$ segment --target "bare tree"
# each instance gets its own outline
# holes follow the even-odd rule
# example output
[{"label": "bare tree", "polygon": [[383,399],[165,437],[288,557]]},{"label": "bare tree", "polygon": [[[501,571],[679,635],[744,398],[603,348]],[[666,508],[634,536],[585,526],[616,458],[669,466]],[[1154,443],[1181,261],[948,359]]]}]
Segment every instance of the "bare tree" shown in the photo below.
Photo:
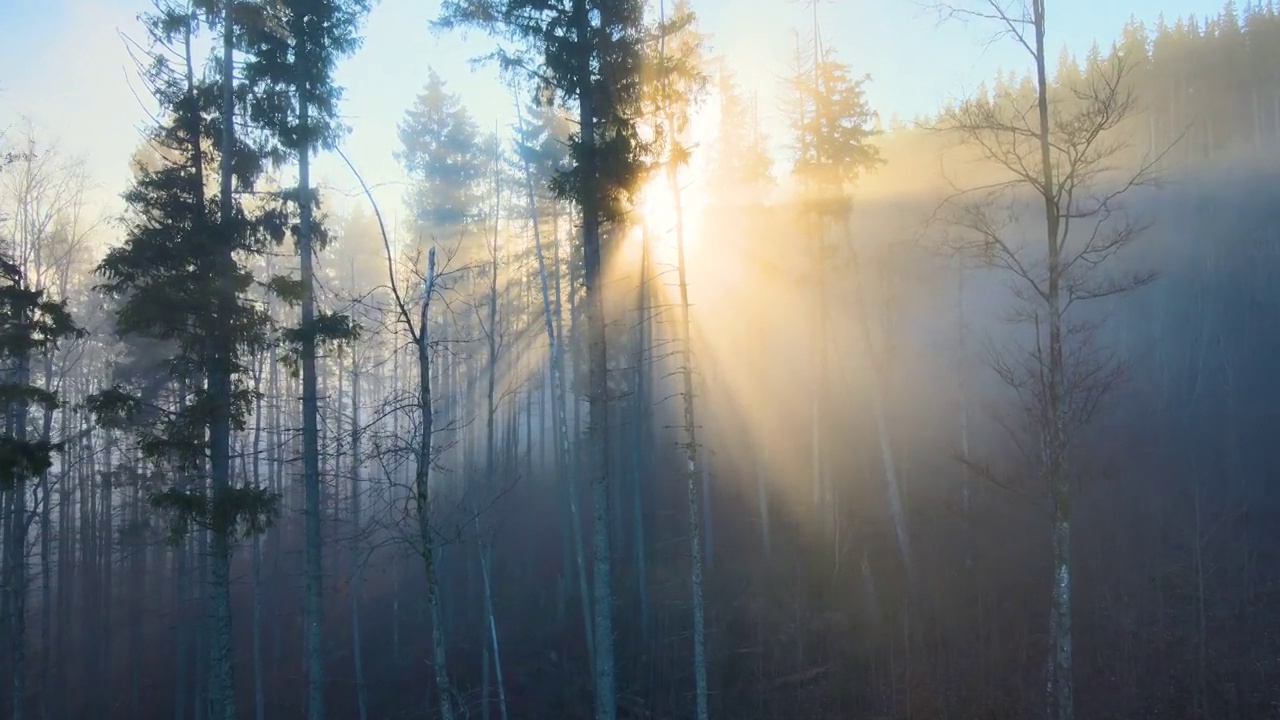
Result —
[{"label": "bare tree", "polygon": [[436,456],[433,446],[435,423],[433,403],[432,366],[433,341],[430,334],[431,301],[438,291],[437,282],[442,274],[437,267],[435,246],[428,249],[426,271],[422,279],[422,294],[415,323],[410,299],[405,297],[398,286],[394,255],[381,213],[368,186],[349,159],[339,150],[340,157],[356,177],[374,212],[383,244],[388,274],[388,286],[393,304],[392,312],[397,324],[405,328],[415,349],[419,368],[419,385],[414,409],[419,413],[420,427],[414,452],[415,470],[412,492],[420,552],[423,560],[427,583],[428,607],[431,619],[434,674],[440,699],[442,720],[451,720],[455,716],[446,661],[446,652],[435,542],[430,520],[429,495],[432,464]]},{"label": "bare tree", "polygon": [[[1052,515],[1053,568],[1049,658],[1046,689],[1051,718],[1073,720],[1073,683],[1071,538],[1072,496],[1078,478],[1071,461],[1073,446],[1106,397],[1123,377],[1124,361],[1097,342],[1098,321],[1071,312],[1079,301],[1118,296],[1136,290],[1154,279],[1151,273],[1112,273],[1108,262],[1140,236],[1143,229],[1123,213],[1120,200],[1135,187],[1155,182],[1159,156],[1145,155],[1133,166],[1120,126],[1138,110],[1127,76],[1131,68],[1122,54],[1096,64],[1069,93],[1054,92],[1047,80],[1045,0],[986,0],[976,8],[941,7],[944,17],[996,23],[997,37],[1013,39],[1031,56],[1035,66],[1034,96],[1028,106],[1023,97],[974,97],[944,112],[934,129],[953,133],[997,170],[996,179],[956,192],[944,203],[940,217],[964,230],[952,248],[978,256],[989,266],[1011,274],[1018,304],[1012,319],[1031,325],[1030,342],[994,350],[991,362],[1000,379],[1015,391],[1027,421],[1014,439],[1027,453],[1048,494]],[[1043,243],[1021,238],[1028,202],[1043,204]],[[994,470],[978,468],[987,478],[995,478]]]},{"label": "bare tree", "polygon": [[[657,50],[660,132],[667,145],[659,159],[670,189],[673,210],[680,314],[678,323],[682,408],[683,451],[685,463],[689,520],[693,662],[695,682],[695,715],[698,720],[709,720],[704,601],[704,549],[706,562],[711,563],[712,552],[707,473],[700,464],[695,403],[694,366],[685,245],[685,223],[679,167],[688,160],[691,151],[683,143],[687,134],[690,110],[705,90],[706,80],[699,67],[702,38],[694,26],[695,16],[686,2],[676,2],[672,15],[668,17],[665,1],[658,2],[658,46]],[[657,228],[664,234],[669,228]]]}]

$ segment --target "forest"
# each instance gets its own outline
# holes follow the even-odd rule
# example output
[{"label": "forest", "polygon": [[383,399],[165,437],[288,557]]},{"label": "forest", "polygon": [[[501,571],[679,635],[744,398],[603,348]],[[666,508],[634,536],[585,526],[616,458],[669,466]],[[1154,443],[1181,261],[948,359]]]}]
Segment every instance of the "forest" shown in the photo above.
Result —
[{"label": "forest", "polygon": [[[871,79],[828,40],[824,3],[801,2],[792,64],[780,69],[787,137],[769,137],[757,96],[712,48],[694,0],[444,0],[425,35],[469,33],[493,49],[475,62],[501,72],[517,122],[483,128],[455,91],[469,80],[423,68],[417,99],[384,124],[408,183],[390,208],[343,149],[348,129],[335,70],[360,48],[372,0],[138,0],[145,36],[127,37],[134,89],[154,110],[133,151],[120,212],[99,218],[85,199],[93,178],[33,124],[0,127],[0,717],[16,720],[439,720],[1250,719],[1280,715],[1280,459],[1262,450],[1279,433],[1277,357],[1280,267],[1280,7],[1265,3],[1108,29],[1083,58],[1060,48],[1045,0],[952,0],[930,7],[938,23],[973,23],[1025,63],[911,121],[883,121],[866,96]],[[313,175],[317,157],[338,156],[360,191],[341,201]]]}]

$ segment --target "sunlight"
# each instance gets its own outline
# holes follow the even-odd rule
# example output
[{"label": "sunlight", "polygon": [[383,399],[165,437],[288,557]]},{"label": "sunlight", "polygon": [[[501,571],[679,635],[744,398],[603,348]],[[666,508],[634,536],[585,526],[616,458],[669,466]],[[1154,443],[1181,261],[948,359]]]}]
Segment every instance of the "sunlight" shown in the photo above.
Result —
[{"label": "sunlight", "polygon": [[[679,261],[677,238],[677,223],[682,219],[678,217],[675,199],[668,177],[665,173],[657,173],[641,188],[639,204],[641,231],[647,233],[649,246],[654,255],[654,260],[660,264],[674,267]],[[687,231],[688,216],[685,212],[686,231],[685,236],[686,253],[689,249],[689,235]]]}]

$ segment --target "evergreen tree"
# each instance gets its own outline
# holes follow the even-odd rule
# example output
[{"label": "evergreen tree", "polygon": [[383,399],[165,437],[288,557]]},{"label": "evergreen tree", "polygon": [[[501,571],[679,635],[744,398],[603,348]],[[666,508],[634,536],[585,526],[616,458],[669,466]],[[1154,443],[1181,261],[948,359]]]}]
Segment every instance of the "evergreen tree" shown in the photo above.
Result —
[{"label": "evergreen tree", "polygon": [[529,163],[540,195],[544,193],[555,176],[567,170],[568,154],[568,140],[571,133],[571,122],[563,110],[548,102],[535,101],[523,105],[523,122],[517,131],[515,146],[518,159]]},{"label": "evergreen tree", "polygon": [[864,88],[870,76],[854,77],[850,66],[835,59],[833,50],[825,49],[807,65],[801,64],[791,81],[793,110],[790,123],[793,140],[793,171],[812,194],[808,201],[831,205],[816,209],[838,215],[845,212],[849,189],[863,176],[882,162],[878,149],[870,140],[877,134],[874,126],[877,116],[867,103]]},{"label": "evergreen tree", "polygon": [[[170,343],[169,372],[185,396],[177,410],[144,412],[140,397],[119,387],[96,395],[91,404],[102,423],[133,429],[145,457],[168,464],[179,475],[208,472],[208,482],[184,483],[154,495],[152,503],[172,515],[175,540],[196,524],[209,530],[211,567],[209,711],[212,718],[232,720],[236,717],[230,588],[230,561],[235,534],[241,530],[260,531],[276,514],[276,498],[261,489],[231,482],[231,433],[242,429],[252,406],[252,391],[245,381],[247,358],[264,346],[269,318],[246,297],[254,278],[236,257],[263,254],[283,233],[279,211],[247,208],[234,196],[235,187],[251,188],[263,170],[262,151],[238,138],[232,126],[238,99],[230,68],[235,29],[229,21],[231,6],[204,6],[210,27],[221,23],[220,76],[210,79],[196,77],[191,38],[203,26],[195,10],[162,3],[145,19],[153,45],[146,79],[167,114],[148,136],[156,155],[151,167],[139,163],[133,185],[124,196],[130,209],[124,244],[111,250],[98,266],[103,292],[116,300],[116,332]],[[216,171],[222,179],[216,192],[209,187]],[[179,68],[170,65],[169,57],[182,58]]]},{"label": "evergreen tree", "polygon": [[552,186],[561,197],[575,201],[582,215],[583,282],[586,287],[586,318],[588,337],[588,367],[589,435],[594,454],[592,469],[594,584],[594,683],[597,720],[614,720],[617,714],[614,649],[612,556],[610,539],[612,479],[608,413],[609,402],[602,274],[602,229],[623,217],[644,167],[644,148],[635,125],[642,99],[644,5],[637,0],[445,0],[437,28],[476,27],[514,43],[514,50],[501,50],[490,56],[510,71],[532,70],[544,99],[552,97],[576,108],[578,129],[569,140],[570,167],[553,179]]},{"label": "evergreen tree", "polygon": [[332,81],[337,60],[357,50],[360,40],[357,29],[370,8],[369,0],[280,0],[258,7],[259,16],[249,37],[249,55],[244,66],[247,80],[254,90],[250,116],[275,138],[286,155],[298,159],[298,186],[290,196],[297,209],[296,240],[301,262],[300,325],[287,336],[297,347],[302,378],[303,470],[306,564],[306,648],[308,684],[307,704],[309,720],[325,718],[322,598],[323,594],[319,412],[316,363],[318,347],[326,342],[355,338],[356,329],[347,316],[317,312],[314,271],[315,254],[326,238],[315,216],[320,202],[311,185],[310,164],[313,151],[334,147],[342,132],[337,113],[342,90]]},{"label": "evergreen tree", "polygon": [[[654,30],[656,40],[648,66],[648,85],[658,122],[657,165],[669,186],[675,218],[678,288],[680,304],[680,347],[684,438],[681,444],[685,459],[691,566],[691,591],[693,662],[695,681],[695,718],[706,720],[709,716],[704,606],[704,566],[712,563],[713,551],[708,475],[700,463],[694,381],[694,360],[685,250],[685,225],[680,170],[689,160],[690,150],[685,141],[692,110],[705,91],[707,78],[702,70],[704,36],[696,30],[696,18],[687,0],[677,0],[669,17],[664,0],[659,0],[659,17]],[[666,233],[668,228],[656,228],[657,232]]]},{"label": "evergreen tree", "polygon": [[756,204],[774,186],[773,161],[768,149],[767,139],[760,129],[758,111],[754,98],[745,97],[728,67],[718,72],[719,122],[715,143],[712,150],[713,175],[718,181],[712,189],[717,201],[738,204]]},{"label": "evergreen tree", "polygon": [[484,168],[478,144],[478,128],[456,94],[448,92],[445,83],[433,69],[429,69],[428,82],[397,128],[402,148],[396,156],[414,183],[410,202],[414,220],[421,237],[454,235],[477,219]]},{"label": "evergreen tree", "polygon": [[[800,188],[799,209],[803,217],[815,307],[811,427],[814,456],[812,475],[814,507],[828,509],[824,519],[828,528],[835,528],[833,509],[839,506],[828,471],[829,441],[826,436],[828,361],[828,273],[840,249],[851,249],[851,256],[858,258],[847,234],[852,205],[852,193],[857,181],[882,162],[878,148],[870,141],[877,134],[874,125],[877,117],[865,99],[864,86],[870,77],[855,78],[849,66],[835,59],[834,52],[815,40],[808,56],[799,50],[790,84],[792,108],[790,114],[793,157],[792,171]],[[873,409],[881,441],[880,446],[889,498],[902,558],[910,571],[907,537],[883,407],[877,383],[873,382]],[[870,346],[869,319],[861,302],[857,310],[868,354],[874,352]],[[855,280],[858,293],[863,294],[862,278]]]},{"label": "evergreen tree", "polygon": [[34,404],[51,410],[59,404],[58,395],[31,383],[33,354],[52,351],[62,340],[83,333],[74,323],[63,302],[49,299],[43,289],[31,287],[23,269],[4,255],[0,255],[0,405],[4,410],[4,428],[0,435],[0,494],[8,511],[4,526],[8,531],[2,539],[6,555],[3,559],[4,574],[2,581],[8,613],[3,617],[12,671],[10,717],[19,720],[24,717],[26,702],[27,625],[26,612],[29,581],[28,562],[28,535],[32,524],[28,502],[29,480],[40,477],[52,467],[55,455],[64,444],[41,437],[29,437],[30,408]]}]

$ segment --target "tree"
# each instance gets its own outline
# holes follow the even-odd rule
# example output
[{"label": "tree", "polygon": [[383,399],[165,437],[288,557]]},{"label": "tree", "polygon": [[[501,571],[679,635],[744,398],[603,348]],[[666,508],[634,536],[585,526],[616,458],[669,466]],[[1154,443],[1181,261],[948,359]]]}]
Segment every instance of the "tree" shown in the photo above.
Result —
[{"label": "tree", "polygon": [[447,91],[445,83],[433,69],[429,69],[426,86],[397,128],[403,149],[395,154],[414,183],[410,202],[415,225],[423,231],[419,235],[442,237],[455,235],[475,220],[480,201],[479,185],[483,179],[483,162],[478,151],[478,128],[457,95]]},{"label": "tree", "polygon": [[[685,231],[680,169],[689,160],[690,150],[685,144],[691,109],[705,92],[707,79],[701,68],[703,38],[694,27],[696,18],[687,1],[678,0],[669,19],[664,0],[659,0],[659,18],[655,30],[657,47],[649,71],[658,123],[659,155],[657,165],[669,186],[674,210],[680,316],[680,347],[685,467],[690,540],[693,661],[695,680],[695,712],[698,720],[709,718],[704,605],[704,531],[706,563],[710,563],[712,555],[709,488],[705,471],[700,465],[694,385],[694,359],[685,249]],[[657,228],[658,233],[666,233],[668,228]]]},{"label": "tree", "polygon": [[477,27],[513,44],[490,55],[507,70],[532,75],[546,96],[577,106],[578,131],[569,138],[571,167],[552,181],[559,195],[576,202],[581,211],[588,352],[589,439],[595,454],[592,470],[594,578],[594,679],[597,720],[615,720],[617,709],[613,640],[613,600],[610,532],[611,512],[610,444],[608,422],[607,354],[602,279],[602,228],[622,217],[642,169],[642,146],[634,121],[642,98],[643,32],[643,4],[638,0],[446,0],[436,28]]},{"label": "tree", "polygon": [[[570,523],[568,531],[573,548],[572,564],[576,570],[589,661],[594,665],[594,638],[578,497],[577,464],[573,458],[568,420],[568,400],[558,276],[560,272],[558,260],[550,273],[543,246],[540,209],[545,188],[556,174],[564,170],[567,159],[565,140],[568,136],[567,119],[552,106],[534,103],[530,109],[531,122],[526,124],[517,97],[518,130],[515,150],[525,173],[525,187],[533,228],[545,327],[549,343],[552,380],[552,411],[557,439],[557,464],[562,477]],[[557,279],[553,304],[550,275]],[[553,215],[558,212],[553,197],[550,202]],[[552,243],[558,245],[559,239],[553,234]]]},{"label": "tree", "polygon": [[[53,409],[60,403],[56,394],[31,383],[31,359],[34,353],[51,351],[62,340],[84,333],[74,323],[63,302],[47,299],[45,290],[31,286],[23,269],[4,255],[0,255],[0,345],[0,360],[5,366],[0,379],[0,396],[5,412],[5,427],[0,439],[0,491],[9,496],[10,516],[5,520],[10,532],[3,540],[7,555],[4,559],[6,599],[11,616],[2,619],[11,624],[6,628],[13,675],[11,686],[11,717],[20,720],[24,717],[26,691],[26,605],[28,586],[28,534],[31,523],[28,514],[29,480],[43,476],[53,465],[54,455],[62,449],[63,442],[53,442],[46,436],[32,439],[28,432],[30,406],[34,404]],[[48,503],[47,490],[35,500]]]},{"label": "tree", "polygon": [[316,311],[314,256],[325,238],[314,217],[319,203],[310,181],[310,155],[319,148],[332,148],[342,129],[336,118],[342,90],[332,82],[336,60],[354,51],[359,45],[358,27],[370,8],[369,0],[281,0],[257,8],[245,71],[247,82],[255,89],[250,115],[271,133],[287,155],[298,158],[298,186],[291,195],[298,212],[296,239],[301,262],[301,315],[299,327],[290,336],[299,349],[302,379],[303,429],[303,475],[306,527],[306,621],[309,720],[324,719],[323,581],[317,373],[316,368],[317,349],[324,343],[355,338],[357,329],[346,316]]},{"label": "tree", "polygon": [[416,333],[407,307],[396,296],[401,319],[405,324],[416,347],[419,370],[418,408],[421,418],[415,467],[414,492],[415,513],[417,520],[428,586],[428,603],[431,614],[433,661],[437,690],[440,697],[441,717],[445,720],[453,720],[453,701],[446,663],[443,614],[441,610],[438,570],[435,560],[434,538],[430,526],[429,504],[430,496],[430,474],[434,456],[432,447],[434,423],[431,366],[430,304],[436,290],[437,273],[435,247],[428,249],[427,269],[423,280],[421,305]]},{"label": "tree", "polygon": [[870,76],[854,77],[848,64],[838,61],[832,49],[819,48],[817,57],[801,63],[791,81],[793,109],[790,122],[793,141],[793,171],[816,196],[808,199],[819,204],[814,208],[835,217],[846,211],[850,202],[847,191],[863,176],[882,162],[878,149],[870,141],[876,134],[874,123],[877,117],[865,100],[865,88]]},{"label": "tree", "polygon": [[[814,491],[815,506],[838,507],[826,468],[829,442],[824,431],[829,411],[825,400],[828,375],[828,268],[837,261],[842,241],[860,275],[855,278],[856,317],[873,373],[880,372],[879,350],[874,346],[865,286],[868,274],[862,271],[859,248],[851,241],[849,224],[853,209],[853,191],[858,181],[883,162],[878,148],[870,141],[877,133],[874,126],[877,116],[866,101],[864,87],[870,76],[855,78],[849,66],[835,59],[834,51],[823,47],[818,36],[815,5],[815,37],[808,61],[799,48],[791,83],[792,171],[800,187],[800,207],[809,237],[816,308],[813,405]],[[909,538],[880,379],[874,376],[870,383],[871,403],[891,514],[901,559],[911,573]]]},{"label": "tree", "polygon": [[[210,531],[211,582],[210,631],[210,712],[213,718],[232,720],[236,715],[229,566],[234,538],[239,531],[259,532],[274,518],[276,498],[262,488],[231,483],[231,432],[242,429],[252,406],[252,391],[246,384],[248,358],[264,346],[269,318],[245,296],[254,278],[236,259],[236,254],[260,255],[284,236],[280,213],[272,208],[248,209],[234,197],[236,187],[252,187],[263,168],[262,151],[238,138],[233,126],[238,103],[232,70],[235,28],[229,3],[209,19],[222,25],[221,76],[215,80],[197,80],[191,39],[201,24],[196,10],[162,3],[146,19],[152,47],[145,79],[167,114],[147,138],[159,155],[156,167],[137,166],[135,183],[124,196],[131,210],[124,244],[111,250],[97,268],[104,281],[100,288],[116,301],[117,332],[172,343],[172,375],[186,391],[187,400],[177,411],[144,412],[142,398],[117,387],[99,394],[90,403],[101,422],[112,427],[128,427],[138,435],[144,456],[167,463],[179,474],[208,471],[209,484],[181,485],[155,494],[152,504],[172,514],[174,538],[182,538],[194,524]],[[207,187],[216,170],[220,181],[216,195]],[[181,67],[170,67],[169,56],[181,58]]]},{"label": "tree", "polygon": [[712,189],[718,202],[736,205],[757,202],[776,184],[772,172],[773,161],[768,151],[767,141],[760,129],[758,113],[754,97],[746,97],[728,67],[722,67],[717,74],[717,92],[720,103],[719,122],[715,145],[711,148],[717,185]]},{"label": "tree", "polygon": [[[989,0],[981,10],[948,8],[952,16],[990,20],[1029,54],[1035,66],[1034,103],[1029,106],[1003,97],[970,99],[944,114],[938,128],[954,133],[996,167],[1001,176],[991,184],[958,191],[946,202],[950,221],[967,232],[957,249],[976,255],[1016,279],[1019,318],[1032,325],[1029,347],[1016,347],[993,358],[997,375],[1017,393],[1038,450],[1029,458],[1045,485],[1052,510],[1053,566],[1047,703],[1054,720],[1074,718],[1071,536],[1073,496],[1076,482],[1071,453],[1081,432],[1122,377],[1122,361],[1095,343],[1096,322],[1071,312],[1082,301],[1124,295],[1152,281],[1152,274],[1110,274],[1108,262],[1140,236],[1142,228],[1123,215],[1121,199],[1133,188],[1153,182],[1158,157],[1144,156],[1135,171],[1113,171],[1127,143],[1113,132],[1138,109],[1126,77],[1132,67],[1125,55],[1089,63],[1084,81],[1073,91],[1075,103],[1063,109],[1051,101],[1047,72],[1045,0],[1009,3]],[[1002,210],[1023,203],[1030,194],[1043,208],[1043,246],[1018,241],[1021,215]]]}]

